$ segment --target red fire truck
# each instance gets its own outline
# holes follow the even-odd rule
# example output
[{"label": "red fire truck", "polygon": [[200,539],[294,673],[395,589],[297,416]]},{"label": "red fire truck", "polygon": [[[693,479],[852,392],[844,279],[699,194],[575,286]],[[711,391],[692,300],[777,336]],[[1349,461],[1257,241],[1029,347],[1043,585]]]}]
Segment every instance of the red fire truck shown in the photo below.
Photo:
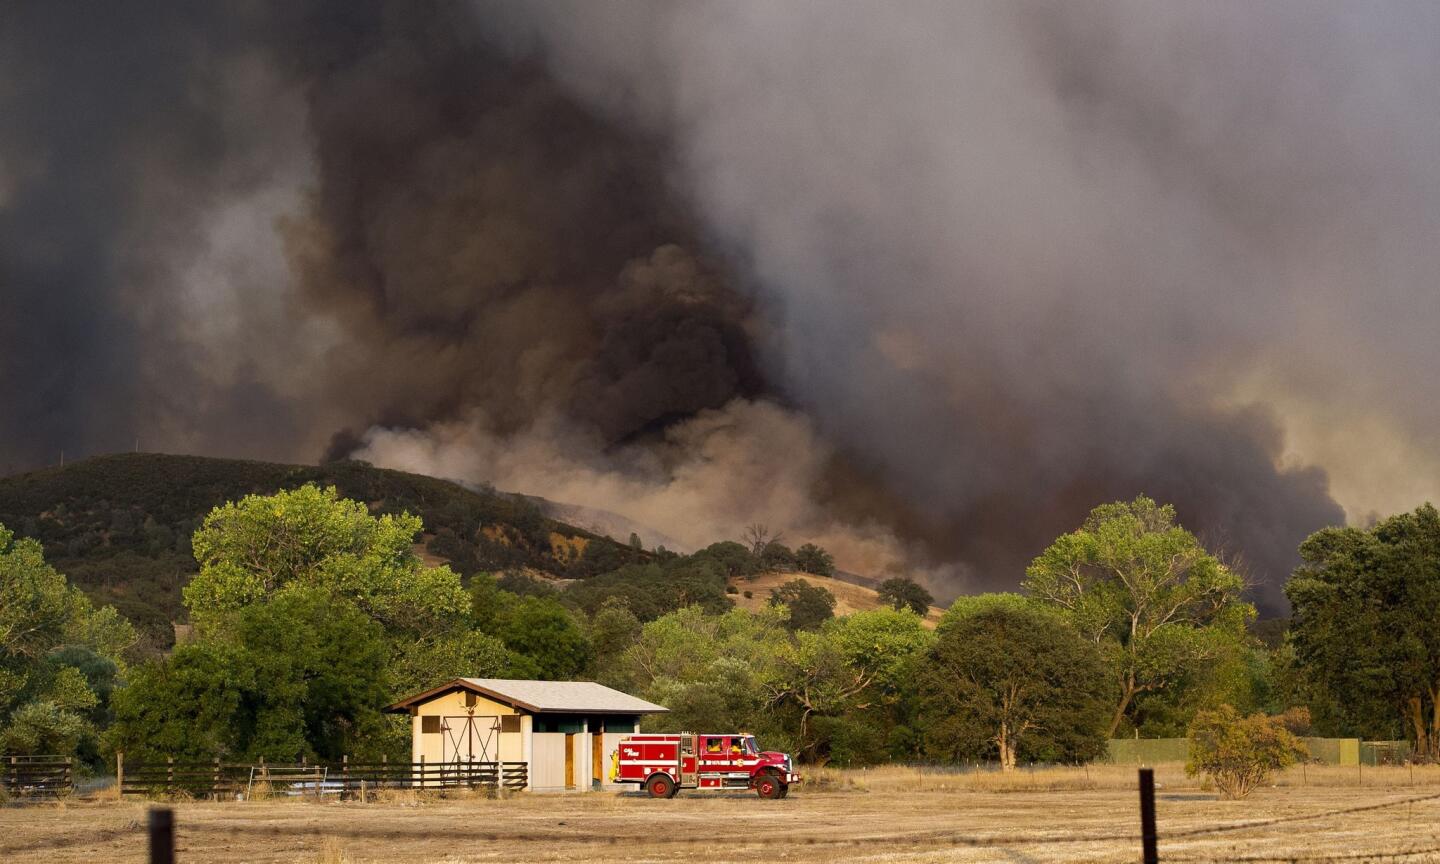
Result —
[{"label": "red fire truck", "polygon": [[652,798],[671,798],[682,788],[709,790],[754,788],[761,798],[773,799],[785,798],[791,784],[801,781],[788,754],[758,751],[754,736],[742,733],[635,734],[622,740],[614,754],[611,775],[614,782],[640,784]]}]

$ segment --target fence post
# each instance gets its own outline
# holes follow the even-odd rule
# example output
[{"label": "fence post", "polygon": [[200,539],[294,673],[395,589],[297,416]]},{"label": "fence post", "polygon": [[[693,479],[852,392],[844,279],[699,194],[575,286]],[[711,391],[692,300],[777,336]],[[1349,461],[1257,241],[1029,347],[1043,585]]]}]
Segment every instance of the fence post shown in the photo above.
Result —
[{"label": "fence post", "polygon": [[168,808],[152,808],[149,813],[149,864],[175,864],[174,838],[174,812]]},{"label": "fence post", "polygon": [[9,783],[10,787],[19,790],[17,757],[13,755],[9,757],[10,772]]},{"label": "fence post", "polygon": [[72,757],[66,757],[65,762],[63,785],[66,791],[73,791],[74,778],[73,771],[73,761]]},{"label": "fence post", "polygon": [[117,797],[123,795],[124,775],[124,751],[117,751],[116,756],[116,781]]},{"label": "fence post", "polygon": [[420,775],[420,788],[425,788],[426,780],[427,780],[425,772],[425,758],[422,752],[420,757],[420,761],[419,765],[420,769],[419,773]]},{"label": "fence post", "polygon": [[173,791],[174,779],[174,760],[173,756],[167,756],[167,791]]},{"label": "fence post", "polygon": [[342,796],[349,791],[348,754],[342,754],[342,761],[341,765],[342,773],[342,785],[341,792]]},{"label": "fence post", "polygon": [[221,769],[220,759],[217,755],[213,760],[212,796],[218,800],[220,795]]},{"label": "fence post", "polygon": [[1141,768],[1139,772],[1139,785],[1142,838],[1142,859],[1145,864],[1158,864],[1157,833],[1156,827],[1154,793],[1154,774],[1152,768]]}]

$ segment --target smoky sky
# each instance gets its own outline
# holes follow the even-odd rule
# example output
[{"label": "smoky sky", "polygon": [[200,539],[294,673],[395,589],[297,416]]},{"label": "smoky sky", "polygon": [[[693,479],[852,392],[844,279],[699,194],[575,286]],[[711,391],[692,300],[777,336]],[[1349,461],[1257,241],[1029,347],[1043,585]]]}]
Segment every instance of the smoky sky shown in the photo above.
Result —
[{"label": "smoky sky", "polygon": [[1249,572],[1267,609],[1310,530],[1416,504],[1437,490],[1435,348],[1440,180],[1440,17],[1429,4],[921,3],[434,3],[0,4],[0,467],[19,469],[140,444],[143,449],[306,461],[345,454],[606,508],[687,545],[734,533],[751,520],[834,546],[852,570],[914,572],[944,595],[1017,584],[1027,560],[1099,502],[1144,493],[1176,504],[1183,522]]}]

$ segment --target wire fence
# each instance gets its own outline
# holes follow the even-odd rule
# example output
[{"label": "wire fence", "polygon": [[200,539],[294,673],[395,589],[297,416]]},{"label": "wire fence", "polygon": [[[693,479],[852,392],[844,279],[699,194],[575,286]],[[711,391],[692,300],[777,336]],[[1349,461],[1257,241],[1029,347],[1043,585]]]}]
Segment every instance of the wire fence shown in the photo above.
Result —
[{"label": "wire fence", "polygon": [[[1153,773],[1141,768],[1138,830],[1082,834],[1063,830],[1022,836],[957,832],[943,830],[861,836],[822,834],[784,839],[790,845],[843,849],[953,847],[984,849],[1076,849],[1075,855],[1088,855],[1082,850],[1102,844],[1132,848],[1144,862],[1170,861],[1197,864],[1224,861],[1253,862],[1405,861],[1440,860],[1440,835],[1397,843],[1382,850],[1340,849],[1306,853],[1270,852],[1260,848],[1218,849],[1194,848],[1195,842],[1284,826],[1338,822],[1354,815],[1440,802],[1440,792],[1273,817],[1159,831],[1155,823]],[[258,775],[273,784],[289,784],[302,794],[353,789],[375,777],[381,782],[414,787],[417,781],[436,780],[435,790],[484,783],[504,785],[506,763],[489,763],[495,767],[457,775],[450,766],[382,762],[384,774],[373,774],[374,763],[342,763],[340,779],[332,779],[333,765],[267,764]],[[227,766],[217,762],[184,765],[171,763],[129,766],[135,789],[215,789],[215,774],[239,782],[238,768],[247,768],[246,782],[252,782],[259,765]],[[544,844],[557,842],[553,832],[490,824],[455,826],[444,833],[453,840]],[[227,835],[297,836],[334,837],[334,827],[316,823],[280,826],[227,821],[222,824],[179,826],[194,833],[221,832]],[[391,824],[347,826],[343,836],[358,840],[383,837],[390,841],[432,837],[434,828]],[[159,834],[151,822],[152,861],[174,862],[173,844],[176,827],[174,812],[162,807]],[[646,838],[646,844],[679,847],[713,844],[713,836],[661,831]],[[613,846],[633,843],[635,838],[614,832],[585,838],[587,843]],[[769,836],[730,836],[726,845],[765,847],[773,843]],[[5,855],[56,847],[53,838],[30,845],[0,845]],[[154,851],[154,844],[168,837],[171,849]],[[1440,833],[1440,823],[1431,816],[1425,824]],[[163,788],[153,772],[166,771]],[[444,772],[450,772],[446,786],[438,785]],[[524,782],[513,774],[510,783]],[[85,842],[72,834],[70,842]]]}]

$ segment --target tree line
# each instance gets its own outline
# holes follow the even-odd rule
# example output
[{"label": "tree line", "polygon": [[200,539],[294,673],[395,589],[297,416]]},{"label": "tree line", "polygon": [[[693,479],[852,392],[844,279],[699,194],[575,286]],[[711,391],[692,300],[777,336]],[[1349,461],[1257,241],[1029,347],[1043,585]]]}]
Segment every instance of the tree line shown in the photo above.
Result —
[{"label": "tree line", "polygon": [[[519,570],[463,576],[447,566],[426,567],[414,550],[422,521],[408,514],[375,514],[331,489],[309,485],[217,506],[189,540],[199,569],[182,594],[194,635],[166,656],[137,660],[132,627],[108,607],[96,608],[45,561],[39,545],[0,526],[0,746],[7,754],[65,753],[95,764],[117,749],[139,758],[278,760],[405,756],[409,733],[405,719],[380,712],[390,701],[458,676],[594,679],[668,706],[671,713],[644,721],[652,730],[745,729],[807,761],[847,764],[905,761],[1081,762],[1099,756],[1111,736],[1182,736],[1193,722],[1302,708],[1321,734],[1408,738],[1430,759],[1440,745],[1440,515],[1429,505],[1366,529],[1334,528],[1316,533],[1301,548],[1304,563],[1286,586],[1295,614],[1283,643],[1269,648],[1253,635],[1244,579],[1178,523],[1174,509],[1145,498],[1102,505],[1033,560],[1017,592],[960,597],[928,628],[929,592],[903,576],[882,584],[883,608],[836,617],[834,595],[822,585],[834,562],[812,543],[792,551],[759,527],[686,556],[658,549],[564,588]],[[748,576],[777,568],[810,572],[775,589],[756,612],[733,605]]]}]

